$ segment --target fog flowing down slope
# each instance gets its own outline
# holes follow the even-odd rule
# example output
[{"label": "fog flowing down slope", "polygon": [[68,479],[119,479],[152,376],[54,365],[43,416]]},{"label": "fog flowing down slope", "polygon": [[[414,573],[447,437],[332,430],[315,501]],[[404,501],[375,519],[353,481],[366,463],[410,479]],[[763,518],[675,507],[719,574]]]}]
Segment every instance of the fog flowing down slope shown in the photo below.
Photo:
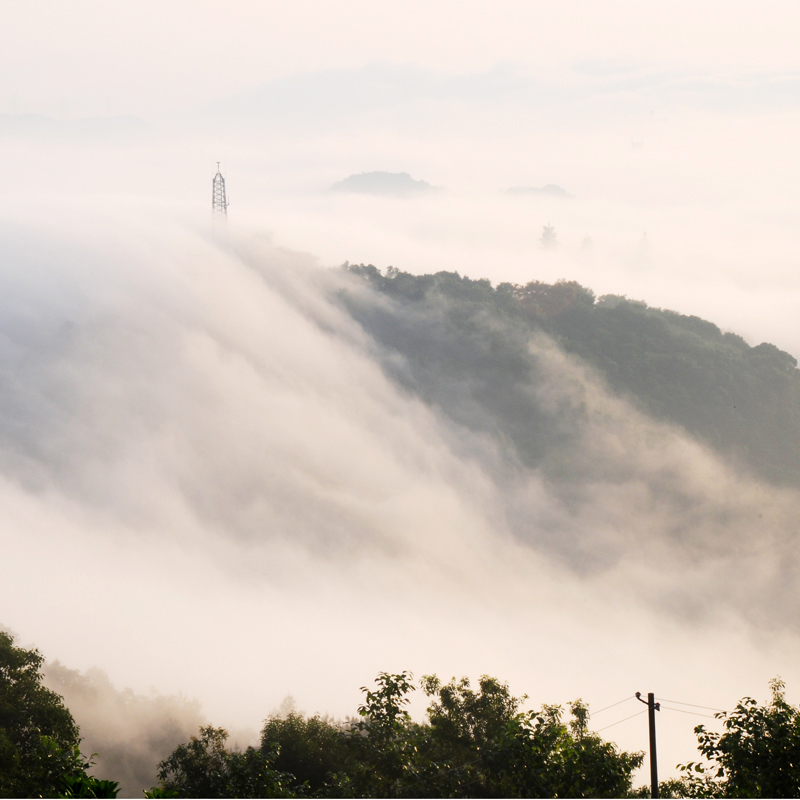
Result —
[{"label": "fog flowing down slope", "polygon": [[[372,268],[350,268],[378,291],[344,290],[345,303],[373,336],[386,372],[450,423],[453,450],[478,465],[491,478],[507,529],[537,553],[561,559],[578,573],[613,574],[633,559],[658,562],[660,575],[649,588],[650,599],[670,612],[698,616],[713,613],[717,604],[735,608],[761,626],[787,623],[798,599],[791,587],[795,570],[797,494],[754,479],[742,458],[728,462],[685,432],[698,409],[688,403],[671,415],[681,426],[669,426],[636,409],[635,396],[615,397],[603,375],[577,356],[566,353],[545,331],[520,324],[520,304],[506,290],[492,295],[489,285],[449,274],[418,277],[395,273],[381,280]],[[748,408],[740,400],[742,428],[756,427],[765,412],[775,417],[773,393],[790,394],[782,419],[785,439],[794,443],[798,401],[795,360],[766,344],[753,349],[729,334],[736,347],[752,351],[751,361],[768,356],[759,387],[761,407]],[[586,324],[579,307],[592,307],[593,298],[576,285],[532,286],[515,290],[524,303],[540,295],[533,317],[545,322],[567,316],[563,312],[543,313],[548,304],[573,314],[572,330],[562,320],[561,341],[568,345],[579,340],[574,329]],[[685,389],[686,379],[673,368],[688,361],[673,334],[674,353],[662,353],[650,373],[661,371],[659,387],[662,398]],[[645,370],[629,340],[606,341],[606,357],[616,357],[611,374],[623,373],[626,360]],[[626,318],[638,350],[647,352],[646,328],[635,318]],[[713,413],[712,385],[698,382],[697,408]],[[755,467],[769,461],[760,450],[752,456]],[[778,563],[768,567],[760,560],[767,551]],[[780,378],[776,391],[768,381],[772,371]],[[732,444],[719,440],[717,451],[727,453]],[[755,382],[759,373],[742,376],[749,385]],[[732,353],[721,349],[719,358],[730,362]],[[771,457],[779,459],[778,433]],[[683,318],[697,329],[702,321]],[[590,331],[597,338],[609,330]],[[760,565],[748,570],[749,558]],[[695,581],[684,580],[695,570]]]},{"label": "fog flowing down slope", "polygon": [[[204,715],[216,723],[256,726],[291,691],[307,711],[351,712],[361,687],[380,669],[496,673],[545,702],[583,694],[598,703],[648,687],[633,683],[657,680],[685,696],[712,698],[719,648],[743,648],[729,674],[751,680],[767,666],[791,679],[800,595],[796,584],[798,492],[754,477],[672,424],[656,420],[613,392],[600,374],[542,330],[527,337],[487,316],[455,321],[460,311],[443,297],[415,306],[396,302],[344,270],[327,270],[248,234],[190,227],[146,218],[86,226],[77,216],[56,218],[48,226],[6,223],[0,241],[0,506],[3,558],[0,564],[0,601],[7,623],[72,668],[102,667],[117,684],[202,698]],[[693,676],[684,675],[686,631],[703,632],[692,650]],[[751,644],[766,629],[774,633],[770,646]],[[590,663],[589,653],[603,653],[605,666]]]}]

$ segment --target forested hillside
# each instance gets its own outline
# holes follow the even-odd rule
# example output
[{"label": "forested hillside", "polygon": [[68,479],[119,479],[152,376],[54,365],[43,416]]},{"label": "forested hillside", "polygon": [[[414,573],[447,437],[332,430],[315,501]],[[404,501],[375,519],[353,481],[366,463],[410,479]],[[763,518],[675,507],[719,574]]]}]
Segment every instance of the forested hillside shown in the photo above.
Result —
[{"label": "forested hillside", "polygon": [[559,442],[571,437],[576,409],[555,409],[530,394],[541,368],[528,346],[532,336],[545,333],[569,353],[580,357],[598,372],[613,391],[624,396],[649,415],[680,426],[728,458],[775,483],[800,485],[800,375],[795,357],[766,342],[752,348],[736,333],[724,333],[711,322],[613,295],[596,298],[592,290],[571,282],[490,285],[489,280],[474,280],[451,273],[416,276],[390,268],[383,274],[372,265],[348,265],[346,269],[386,300],[377,304],[346,288],[340,295],[347,308],[384,351],[397,356],[384,358],[384,368],[400,382],[459,422],[490,429],[512,443],[521,460],[529,466],[540,465]]}]

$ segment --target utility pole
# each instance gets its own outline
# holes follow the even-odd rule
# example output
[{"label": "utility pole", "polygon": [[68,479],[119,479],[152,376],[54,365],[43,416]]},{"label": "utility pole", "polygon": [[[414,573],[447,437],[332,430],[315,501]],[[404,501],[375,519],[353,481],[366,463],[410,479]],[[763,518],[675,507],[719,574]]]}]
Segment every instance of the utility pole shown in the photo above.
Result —
[{"label": "utility pole", "polygon": [[227,218],[227,208],[228,204],[226,196],[225,180],[220,171],[219,166],[219,162],[217,162],[217,172],[213,179],[212,190],[212,210],[215,217],[219,216],[223,218]]},{"label": "utility pole", "polygon": [[638,700],[648,706],[649,737],[650,747],[649,755],[651,778],[651,798],[659,798],[659,792],[657,766],[656,741],[655,711],[660,711],[660,704],[654,701],[654,693],[648,693],[648,697],[647,701],[643,700],[639,691],[634,694]]}]

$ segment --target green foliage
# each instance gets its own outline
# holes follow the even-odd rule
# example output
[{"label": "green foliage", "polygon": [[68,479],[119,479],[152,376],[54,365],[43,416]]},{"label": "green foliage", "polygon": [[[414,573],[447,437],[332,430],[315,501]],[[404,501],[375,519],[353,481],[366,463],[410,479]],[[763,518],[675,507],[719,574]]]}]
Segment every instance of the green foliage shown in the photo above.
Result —
[{"label": "green foliage", "polygon": [[305,720],[295,714],[267,719],[262,736],[262,747],[281,747],[274,764],[289,771],[317,797],[424,797],[619,796],[630,790],[632,770],[642,762],[642,755],[621,752],[587,730],[588,709],[579,700],[571,706],[571,723],[563,724],[559,707],[547,706],[540,712],[521,712],[524,697],[514,697],[505,683],[484,675],[474,690],[466,677],[443,685],[436,676],[425,676],[419,684],[430,701],[425,725],[413,722],[406,709],[413,686],[410,672],[396,674],[380,673],[374,689],[361,687],[365,696],[356,722],[339,727],[317,717]]},{"label": "green foliage", "polygon": [[433,748],[446,767],[441,774],[446,792],[438,796],[485,797],[621,797],[631,789],[631,772],[642,763],[643,754],[622,752],[587,729],[588,709],[580,700],[570,705],[572,721],[564,725],[560,706],[544,706],[541,711],[523,712],[519,710],[525,698],[514,698],[506,684],[488,676],[481,677],[478,691],[472,691],[468,679],[454,680],[443,687],[433,675],[422,679],[426,694],[435,698],[428,710]]},{"label": "green foliage", "polygon": [[84,780],[90,782],[85,770],[91,765],[81,754],[79,748],[79,729],[59,695],[42,685],[42,665],[45,658],[37,651],[16,647],[10,634],[0,631],[0,797],[14,797],[55,796]]},{"label": "green foliage", "polygon": [[98,779],[84,774],[85,775],[65,776],[62,780],[62,788],[58,798],[117,798],[119,791],[119,784],[115,781]]},{"label": "green foliage", "polygon": [[333,775],[347,766],[349,754],[341,727],[324,718],[317,716],[307,718],[293,712],[283,716],[271,716],[265,722],[261,734],[261,753],[273,756],[272,765],[277,771],[294,775],[298,785],[307,785],[310,792],[316,793],[333,780]]},{"label": "green foliage", "polygon": [[702,725],[695,728],[699,750],[707,762],[691,762],[681,767],[684,775],[680,783],[685,797],[800,797],[800,709],[787,704],[784,693],[784,684],[779,678],[770,682],[773,697],[767,706],[759,706],[753,698],[743,698],[732,713],[720,713],[715,716],[724,721],[722,733],[710,732]]},{"label": "green foliage", "polygon": [[152,788],[144,792],[144,797],[149,800],[160,800],[164,798],[175,798],[179,796],[178,793],[172,790],[168,790],[161,787],[152,787]]},{"label": "green foliage", "polygon": [[158,774],[162,796],[207,798],[248,797],[261,798],[295,796],[289,786],[289,776],[272,769],[271,756],[249,746],[243,753],[229,751],[224,746],[229,734],[224,728],[201,727],[198,737],[192,737],[189,743],[179,745],[173,753],[159,764]]},{"label": "green foliage", "polygon": [[409,701],[407,694],[415,689],[412,683],[413,674],[406,672],[395,675],[381,671],[376,679],[378,687],[374,692],[362,686],[360,690],[365,694],[365,702],[358,707],[358,713],[363,719],[355,725],[356,729],[367,734],[374,742],[390,742],[399,735],[410,721],[409,713],[403,708]]},{"label": "green foliage", "polygon": [[417,768],[415,761],[418,750],[416,739],[419,726],[414,724],[405,708],[409,701],[408,694],[415,689],[411,672],[395,674],[381,672],[376,679],[376,690],[360,687],[366,698],[358,708],[359,720],[352,725],[345,735],[349,757],[349,769],[339,771],[335,783],[335,793],[343,795],[386,797],[415,796],[407,787],[409,783],[415,784]]},{"label": "green foliage", "polygon": [[557,706],[546,706],[540,711],[521,716],[510,729],[506,751],[499,754],[503,768],[501,773],[502,785],[508,796],[567,797],[619,797],[630,793],[632,771],[642,764],[643,754],[620,751],[611,743],[603,741],[597,734],[590,733],[586,727],[587,708],[578,700],[570,706],[573,718],[569,725],[563,724],[561,708]]},{"label": "green foliage", "polygon": [[481,676],[477,692],[471,689],[469,679],[465,678],[442,685],[436,676],[424,676],[421,683],[426,696],[434,698],[427,711],[428,719],[439,740],[476,750],[486,749],[491,742],[503,734],[509,722],[514,719],[519,707],[526,697],[516,698],[511,695],[508,686],[489,676]]},{"label": "green foliage", "polygon": [[[385,349],[404,355],[403,369],[388,361],[386,367],[397,380],[459,421],[476,425],[475,406],[484,409],[484,424],[516,444],[519,456],[530,465],[539,466],[553,447],[570,436],[576,420],[551,418],[533,402],[528,387],[537,383],[538,366],[528,347],[531,335],[542,331],[597,370],[613,390],[624,395],[654,417],[678,424],[717,450],[775,482],[800,485],[800,375],[795,358],[767,342],[751,348],[739,335],[721,332],[713,323],[618,296],[599,297],[574,281],[497,285],[445,272],[416,276],[394,269],[384,277],[373,265],[346,267],[372,289],[391,299],[389,303],[369,303],[355,293],[342,292],[342,303]],[[460,394],[447,392],[456,385]]]},{"label": "green foliage", "polygon": [[[207,726],[158,765],[160,785],[145,793],[145,797],[511,797],[647,797],[648,788],[631,791],[631,773],[642,764],[644,754],[623,752],[588,729],[589,709],[580,699],[570,704],[568,722],[560,706],[544,705],[539,711],[522,711],[526,696],[514,697],[506,683],[483,675],[474,690],[466,677],[444,684],[434,675],[424,676],[419,684],[429,701],[424,724],[414,722],[406,709],[414,687],[412,673],[379,673],[375,688],[362,687],[364,698],[355,721],[342,725],[317,716],[308,718],[293,713],[266,719],[259,747],[237,752],[226,749],[227,731]],[[92,762],[80,753],[78,729],[58,695],[41,686],[41,654],[16,648],[9,634],[0,634],[0,797],[116,798],[120,785],[88,775]],[[724,728],[722,734],[695,727],[702,761],[681,765],[682,777],[660,783],[661,797],[800,797],[800,709],[787,703],[781,679],[771,681],[772,699],[766,707],[745,697],[730,714],[718,713]]]}]

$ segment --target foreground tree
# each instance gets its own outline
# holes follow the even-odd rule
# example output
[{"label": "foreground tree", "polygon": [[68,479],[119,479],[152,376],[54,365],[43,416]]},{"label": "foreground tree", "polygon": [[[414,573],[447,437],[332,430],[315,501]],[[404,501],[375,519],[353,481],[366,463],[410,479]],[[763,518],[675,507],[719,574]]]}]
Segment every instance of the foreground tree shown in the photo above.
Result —
[{"label": "foreground tree", "polygon": [[442,686],[435,676],[423,678],[423,687],[427,695],[435,698],[428,710],[433,748],[444,767],[440,776],[446,796],[515,797],[618,797],[630,792],[632,771],[642,763],[643,754],[622,752],[587,729],[588,709],[580,700],[570,704],[572,722],[565,724],[560,706],[545,706],[539,711],[523,712],[519,710],[526,697],[514,698],[506,684],[483,675],[475,692],[466,678]]},{"label": "foreground tree", "polygon": [[[338,753],[338,762],[329,765],[327,782],[312,787],[320,796],[359,797],[483,797],[622,796],[631,790],[631,772],[642,763],[642,754],[622,752],[587,729],[588,709],[579,701],[571,705],[572,723],[564,724],[560,707],[547,705],[540,712],[521,712],[525,698],[512,695],[507,684],[489,676],[483,676],[474,690],[466,677],[443,685],[436,676],[425,676],[419,684],[430,700],[425,724],[414,723],[406,709],[413,686],[411,673],[380,673],[373,690],[362,687],[366,701],[358,708],[359,720],[341,728],[332,752]],[[326,729],[326,737],[337,736],[332,726]],[[266,729],[275,730],[274,721],[268,721]],[[306,767],[301,776],[311,775]],[[292,745],[293,754],[300,751]]]},{"label": "foreground tree", "polygon": [[622,752],[587,729],[588,709],[579,700],[570,706],[571,722],[563,722],[560,706],[546,706],[539,712],[521,712],[524,697],[513,697],[507,684],[484,675],[474,690],[466,677],[443,685],[435,675],[422,678],[421,687],[430,700],[426,723],[413,722],[407,710],[410,694],[416,688],[410,672],[395,674],[379,673],[374,688],[361,687],[365,697],[355,719],[339,725],[319,717],[305,718],[295,713],[267,718],[261,734],[261,749],[232,754],[225,747],[226,731],[208,726],[159,765],[161,789],[182,796],[221,797],[247,796],[264,797],[312,796],[319,797],[616,797],[631,792],[631,772],[642,763],[642,754]]},{"label": "foreground tree", "polygon": [[27,650],[15,646],[13,636],[0,630],[0,797],[54,797],[59,796],[116,797],[117,785],[114,781],[100,781],[86,774],[92,763],[81,754],[79,729],[60,696],[42,685],[44,657],[36,650]]},{"label": "foreground tree", "polygon": [[166,759],[159,764],[158,772],[161,796],[204,798],[226,798],[241,797],[264,798],[297,796],[290,787],[291,777],[272,768],[272,753],[266,754],[250,746],[243,752],[233,752],[224,747],[229,734],[225,729],[207,726],[201,728],[198,736],[181,745]]},{"label": "foreground tree", "polygon": [[785,701],[785,683],[777,678],[770,682],[772,697],[767,705],[761,706],[752,698],[743,698],[732,713],[723,712],[716,715],[723,723],[724,731],[720,733],[710,732],[702,725],[695,728],[700,753],[705,757],[706,762],[691,762],[681,767],[685,775],[678,781],[672,781],[665,787],[674,796],[699,797],[766,797],[781,798],[800,797],[800,708],[792,706]]},{"label": "foreground tree", "polygon": [[426,783],[425,763],[422,748],[424,737],[423,727],[414,723],[405,707],[409,702],[409,693],[415,690],[412,673],[404,672],[397,674],[381,672],[376,679],[376,689],[360,688],[366,699],[358,708],[359,720],[346,729],[345,740],[349,757],[345,768],[334,777],[333,793],[339,796],[378,797],[417,797]]},{"label": "foreground tree", "polygon": [[294,711],[283,716],[274,714],[265,721],[261,734],[261,752],[266,756],[272,756],[272,765],[277,771],[293,775],[297,785],[305,785],[312,794],[320,792],[333,781],[337,773],[352,771],[351,754],[342,726],[320,716],[306,717]]}]

